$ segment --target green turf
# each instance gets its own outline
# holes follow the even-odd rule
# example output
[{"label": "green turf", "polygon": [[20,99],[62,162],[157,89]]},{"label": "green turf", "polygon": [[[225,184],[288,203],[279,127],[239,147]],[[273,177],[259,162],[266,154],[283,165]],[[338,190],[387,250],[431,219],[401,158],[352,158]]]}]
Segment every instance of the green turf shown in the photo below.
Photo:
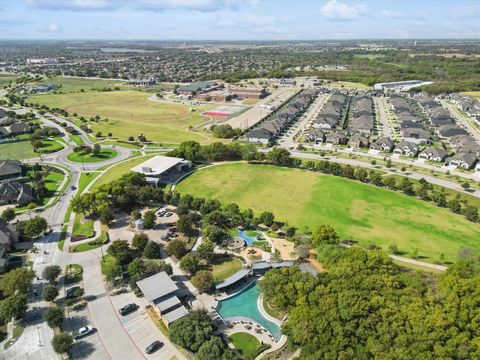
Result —
[{"label": "green turf", "polygon": [[95,90],[100,90],[104,88],[110,88],[119,87],[122,89],[129,88],[128,84],[123,81],[119,80],[90,79],[86,78],[66,77],[57,76],[53,77],[47,78],[37,83],[40,84],[45,84],[54,83],[62,86],[55,92],[65,93],[80,92],[82,88],[85,92],[89,92]]},{"label": "green turf", "polygon": [[215,166],[201,169],[184,180],[176,187],[177,191],[207,198],[216,198],[225,203],[235,202],[242,208],[252,208],[257,214],[261,211],[272,211],[278,220],[286,221],[302,230],[312,230],[323,224],[330,224],[344,237],[350,236],[364,246],[374,244],[386,248],[394,242],[408,257],[417,249],[418,255],[431,262],[436,261],[443,252],[446,261],[454,261],[458,251],[466,247],[480,250],[480,225],[467,221],[464,217],[415,198],[348,179],[301,170],[262,165],[251,165],[244,163],[234,163]]},{"label": "green turf", "polygon": [[129,173],[131,168],[151,158],[156,155],[149,155],[133,159],[117,164],[113,166],[99,177],[96,182],[92,185],[92,189],[97,188],[102,185],[108,183],[117,179],[121,176],[125,174]]},{"label": "green turf", "polygon": [[44,154],[56,152],[61,150],[65,147],[63,145],[57,141],[52,139],[45,139],[41,141],[43,145],[37,150],[41,153]]},{"label": "green turf", "polygon": [[118,155],[118,152],[115,150],[107,148],[102,148],[99,153],[99,154],[96,155],[92,154],[82,154],[73,152],[68,155],[67,158],[69,161],[76,162],[98,162],[103,161],[114,158]]},{"label": "green turf", "polygon": [[217,282],[225,279],[232,275],[238,271],[242,268],[242,262],[236,258],[230,257],[225,257],[221,258],[215,258],[212,263],[211,268],[213,277],[215,282]]},{"label": "green turf", "polygon": [[91,181],[101,174],[98,172],[82,172],[79,179],[78,185],[78,189],[77,194],[81,194]]},{"label": "green turf", "polygon": [[93,228],[93,220],[90,220],[82,221],[82,215],[77,213],[75,216],[73,228],[72,232],[72,236],[84,236],[85,238],[89,238],[95,236],[95,232]]},{"label": "green turf", "polygon": [[18,77],[14,75],[2,75],[4,74],[0,75],[0,87],[2,87],[9,84],[9,82],[14,80]]},{"label": "green turf", "polygon": [[72,141],[78,146],[83,145],[84,143],[84,142],[80,135],[76,135],[70,134],[69,136]]},{"label": "green turf", "polygon": [[[105,135],[110,132],[120,140],[127,140],[131,136],[137,137],[140,133],[144,133],[148,140],[178,143],[186,140],[209,141],[209,137],[202,133],[188,131],[189,126],[195,126],[207,120],[199,114],[207,109],[211,109],[212,105],[200,106],[191,106],[179,104],[163,103],[148,100],[149,94],[138,91],[131,90],[127,91],[101,92],[91,92],[56,95],[34,95],[28,101],[52,107],[58,107],[63,108],[72,113],[76,112],[80,115],[88,117],[99,115],[103,119],[110,120],[91,124],[93,133],[101,132]],[[197,111],[189,112],[190,107]]]},{"label": "green turf", "polygon": [[111,254],[107,254],[102,257],[101,266],[101,268],[102,274],[106,275],[106,271],[107,269],[116,265],[116,259]]},{"label": "green turf", "polygon": [[254,336],[250,334],[242,332],[232,334],[229,338],[235,347],[239,352],[243,358],[249,358],[253,355],[258,351],[260,347],[260,343],[258,339]]},{"label": "green turf", "polygon": [[2,159],[19,160],[30,158],[38,157],[38,154],[34,152],[33,148],[29,141],[22,141],[19,142],[0,143],[0,156]]}]

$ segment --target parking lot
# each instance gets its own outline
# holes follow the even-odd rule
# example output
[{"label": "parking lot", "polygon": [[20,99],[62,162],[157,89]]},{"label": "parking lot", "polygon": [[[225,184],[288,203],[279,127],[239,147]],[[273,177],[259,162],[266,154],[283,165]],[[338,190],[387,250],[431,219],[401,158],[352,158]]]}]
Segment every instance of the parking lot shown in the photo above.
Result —
[{"label": "parking lot", "polygon": [[[168,360],[174,357],[178,352],[169,342],[165,335],[161,332],[153,322],[145,311],[145,306],[148,304],[145,298],[138,298],[131,292],[110,297],[111,298],[112,304],[117,311],[124,306],[130,303],[134,303],[140,306],[139,308],[127,315],[119,317],[121,322],[126,331],[135,343],[144,353],[145,357],[149,359]],[[163,347],[152,354],[148,355],[144,352],[145,348],[156,340],[159,340],[164,343]]]}]

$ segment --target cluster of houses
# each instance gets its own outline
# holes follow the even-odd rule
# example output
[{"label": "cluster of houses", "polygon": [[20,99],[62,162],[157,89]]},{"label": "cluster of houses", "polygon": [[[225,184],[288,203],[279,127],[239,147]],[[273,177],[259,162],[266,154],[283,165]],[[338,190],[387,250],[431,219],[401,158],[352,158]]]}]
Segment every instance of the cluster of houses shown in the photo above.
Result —
[{"label": "cluster of houses", "polygon": [[446,165],[451,165],[468,169],[472,168],[480,156],[480,145],[463,127],[459,126],[451,115],[450,111],[442,107],[438,101],[431,97],[423,96],[418,100],[421,105],[430,118],[431,122],[440,138],[446,145],[454,155],[449,157],[445,151],[441,152],[443,159],[438,161],[445,161]]},{"label": "cluster of houses", "polygon": [[21,134],[27,133],[31,131],[31,127],[25,122],[16,120],[16,119],[8,114],[4,109],[0,108],[0,139],[2,138],[20,135]]},{"label": "cluster of houses", "polygon": [[9,204],[22,206],[31,202],[34,197],[32,188],[26,183],[19,181],[23,175],[23,167],[21,162],[14,160],[0,160],[0,205],[9,205]]},{"label": "cluster of houses", "polygon": [[457,93],[455,93],[448,96],[448,100],[459,107],[461,111],[468,115],[471,119],[475,121],[480,125],[480,99],[468,96],[464,96]]},{"label": "cluster of houses", "polygon": [[260,123],[250,130],[249,130],[245,136],[248,142],[263,144],[268,144],[275,140],[284,132],[286,128],[302,115],[307,109],[318,94],[316,90],[308,89],[302,91],[295,96]]},{"label": "cluster of houses", "polygon": [[354,96],[338,92],[329,98],[312,123],[311,129],[307,130],[305,134],[305,140],[310,142],[323,143],[323,142],[335,145],[347,145],[354,148],[368,147],[370,139],[374,132],[375,126],[375,114],[372,97],[365,93],[361,92]]}]

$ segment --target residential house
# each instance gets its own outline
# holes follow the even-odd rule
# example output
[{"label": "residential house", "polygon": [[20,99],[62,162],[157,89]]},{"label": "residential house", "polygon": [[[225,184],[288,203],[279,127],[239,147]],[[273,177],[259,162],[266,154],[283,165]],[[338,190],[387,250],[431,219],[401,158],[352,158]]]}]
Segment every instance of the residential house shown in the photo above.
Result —
[{"label": "residential house", "polygon": [[440,162],[444,161],[447,155],[447,153],[444,149],[436,147],[428,147],[420,153],[418,157],[422,159]]},{"label": "residential house", "polygon": [[418,149],[418,144],[412,142],[406,141],[400,141],[396,146],[393,152],[396,154],[405,155],[405,156],[414,157],[417,155],[419,148]]},{"label": "residential house", "polygon": [[430,137],[430,133],[420,128],[406,128],[402,130],[402,133],[404,140],[418,144],[427,144],[429,141]]},{"label": "residential house", "polygon": [[9,180],[18,178],[22,177],[23,172],[22,168],[22,164],[20,161],[14,160],[0,160],[0,181],[3,180]]},{"label": "residential house", "polygon": [[394,145],[393,141],[390,138],[386,137],[381,137],[373,142],[370,147],[371,149],[376,150],[383,152],[391,152]]},{"label": "residential house", "polygon": [[0,205],[15,204],[22,206],[26,205],[32,201],[34,197],[32,188],[27,184],[19,182],[13,181],[5,181],[0,184]]},{"label": "residential house", "polygon": [[471,169],[475,164],[477,160],[476,156],[472,154],[460,153],[446,159],[445,165],[450,166],[461,167],[467,169]]},{"label": "residential house", "polygon": [[305,138],[304,136],[305,141],[309,142],[322,143],[324,142],[325,136],[324,132],[318,129],[310,129],[305,132]]},{"label": "residential house", "polygon": [[348,137],[343,133],[339,131],[335,131],[335,132],[328,133],[326,136],[326,143],[329,143],[335,145],[342,145],[347,143]]},{"label": "residential house", "polygon": [[355,134],[351,136],[347,143],[348,147],[355,148],[359,148],[368,147],[369,142],[367,137],[364,136],[360,134]]},{"label": "residential house", "polygon": [[10,224],[5,224],[0,221],[0,273],[5,271],[8,262],[6,257],[6,253],[12,249],[14,243],[18,242],[19,237],[18,232],[16,225]]}]

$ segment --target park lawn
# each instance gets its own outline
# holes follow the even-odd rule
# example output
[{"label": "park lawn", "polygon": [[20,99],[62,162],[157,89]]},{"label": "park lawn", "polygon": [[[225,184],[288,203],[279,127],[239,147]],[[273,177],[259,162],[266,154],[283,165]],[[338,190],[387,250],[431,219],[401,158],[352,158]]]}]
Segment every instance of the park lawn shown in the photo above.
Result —
[{"label": "park lawn", "polygon": [[328,83],[328,87],[339,88],[351,89],[366,90],[370,90],[373,88],[372,87],[361,83],[353,82],[341,81],[337,81],[339,82],[333,82],[329,84]]},{"label": "park lawn", "polygon": [[94,79],[90,78],[64,77],[60,76],[55,76],[44,79],[36,84],[45,84],[54,83],[62,86],[55,91],[58,93],[68,93],[81,92],[82,88],[86,92],[98,90],[105,88],[110,88],[119,87],[122,89],[131,87],[124,81],[118,80]]},{"label": "park lawn", "polygon": [[84,144],[84,142],[80,135],[77,135],[69,134],[70,139],[78,146],[79,146]]},{"label": "park lawn", "polygon": [[213,277],[215,282],[217,282],[225,279],[232,275],[238,271],[242,268],[242,262],[234,257],[222,257],[220,258],[215,258],[212,262],[211,268]]},{"label": "park lawn", "polygon": [[63,144],[53,139],[43,139],[42,141],[41,139],[43,146],[38,149],[39,153],[46,154],[56,152],[61,150],[65,147],[64,146]]},{"label": "park lawn", "polygon": [[34,152],[33,148],[30,141],[20,141],[17,142],[0,143],[0,156],[2,159],[19,160],[30,158],[38,157],[38,154]]},{"label": "park lawn", "polygon": [[243,358],[249,358],[257,353],[261,346],[259,340],[254,336],[250,334],[243,332],[232,334],[229,338],[235,347],[239,352]]},{"label": "park lawn", "polygon": [[98,162],[103,161],[114,158],[118,155],[118,152],[115,150],[107,148],[102,148],[99,153],[95,155],[93,154],[82,154],[74,152],[70,153],[67,157],[68,160],[74,162]]},{"label": "park lawn", "polygon": [[92,190],[101,186],[101,185],[109,183],[130,172],[131,172],[131,168],[155,156],[155,154],[152,154],[122,162],[113,166],[99,177],[92,186]]},{"label": "park lawn", "polygon": [[91,181],[101,174],[98,172],[82,172],[79,179],[78,185],[78,189],[77,194],[81,194]]},{"label": "park lawn", "polygon": [[102,231],[100,236],[97,239],[89,241],[89,242],[71,246],[70,248],[70,252],[83,252],[92,250],[100,247],[108,243],[109,239],[108,235],[106,231]]},{"label": "park lawn", "polygon": [[354,57],[357,58],[365,58],[371,60],[377,59],[378,58],[383,58],[387,55],[381,54],[354,54]]},{"label": "park lawn", "polygon": [[46,189],[50,192],[56,192],[58,188],[63,180],[65,176],[64,173],[53,171],[49,171],[47,176],[43,178],[45,185]]},{"label": "park lawn", "polygon": [[254,247],[269,253],[270,251],[271,253],[271,248],[268,241],[264,240],[262,241],[255,241],[252,243],[252,247]]},{"label": "park lawn", "polygon": [[328,224],[334,227],[342,238],[351,238],[358,241],[361,246],[374,244],[385,249],[393,243],[407,256],[413,256],[416,249],[419,256],[430,262],[438,260],[443,252],[446,261],[454,261],[459,250],[466,248],[480,250],[480,226],[467,220],[461,215],[453,214],[448,210],[403,194],[347,179],[304,170],[276,167],[268,165],[254,165],[243,163],[232,163],[203,168],[183,180],[175,189],[182,194],[189,193],[196,196],[207,198],[215,198],[225,203],[235,202],[242,208],[251,208],[257,215],[262,211],[272,211],[278,221],[285,221],[303,231],[312,231],[320,225]]},{"label": "park lawn", "polygon": [[[213,107],[213,105],[193,106],[170,103],[164,103],[148,100],[148,94],[140,91],[128,90],[126,91],[100,92],[91,92],[54,95],[35,95],[30,98],[31,102],[52,107],[59,107],[71,112],[75,112],[86,117],[99,115],[103,119],[110,119],[91,124],[93,133],[101,132],[103,134],[112,133],[114,137],[120,140],[127,140],[131,136],[136,137],[142,132],[149,141],[157,141],[177,143],[188,140],[193,140],[206,143],[211,138],[199,132],[189,132],[187,128],[198,125],[209,119],[201,116],[202,111]],[[196,111],[189,112],[190,107]]]},{"label": "park lawn", "polygon": [[0,76],[0,87],[2,87],[8,84],[9,84],[9,82],[14,80],[18,77],[14,75],[7,75],[3,74],[1,75]]},{"label": "park lawn", "polygon": [[474,97],[480,98],[480,91],[469,91],[467,92],[463,92],[460,94],[464,95]]},{"label": "park lawn", "polygon": [[93,220],[90,220],[82,221],[82,214],[76,213],[75,216],[73,228],[72,232],[72,236],[83,236],[86,238],[90,238],[94,236],[95,232],[93,226]]},{"label": "park lawn", "polygon": [[107,270],[112,267],[116,265],[116,259],[111,254],[107,254],[103,256],[101,260],[101,270],[103,275],[105,275]]}]

